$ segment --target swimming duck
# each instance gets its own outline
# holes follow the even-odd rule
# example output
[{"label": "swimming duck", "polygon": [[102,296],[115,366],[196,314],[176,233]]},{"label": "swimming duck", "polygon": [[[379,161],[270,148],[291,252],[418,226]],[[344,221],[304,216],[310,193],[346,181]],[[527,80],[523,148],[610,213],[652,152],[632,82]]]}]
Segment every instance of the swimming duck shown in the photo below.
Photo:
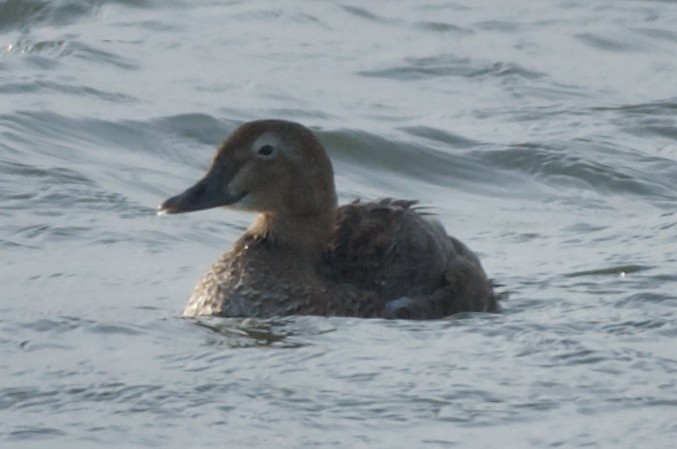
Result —
[{"label": "swimming duck", "polygon": [[236,129],[218,149],[205,176],[193,186],[159,205],[159,213],[174,214],[224,206],[258,213],[258,217],[241,238],[209,269],[196,286],[184,312],[186,316],[213,315],[236,317],[265,317],[295,315],[313,315],[424,319],[440,318],[466,311],[497,311],[498,307],[491,285],[476,255],[457,239],[448,236],[439,222],[418,211],[414,201],[385,199],[377,202],[338,206],[332,165],[321,143],[309,129],[298,123],[280,120],[261,120],[247,123]]}]

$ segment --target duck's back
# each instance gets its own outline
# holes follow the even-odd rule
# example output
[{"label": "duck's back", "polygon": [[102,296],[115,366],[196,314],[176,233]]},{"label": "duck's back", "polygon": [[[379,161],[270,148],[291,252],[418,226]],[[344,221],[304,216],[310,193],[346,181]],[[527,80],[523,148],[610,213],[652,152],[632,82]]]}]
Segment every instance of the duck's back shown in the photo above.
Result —
[{"label": "duck's back", "polygon": [[383,313],[384,317],[438,318],[465,311],[496,311],[497,306],[490,283],[477,257],[463,244],[447,234],[439,222],[419,212],[413,207],[416,202],[386,199],[373,203],[355,203],[340,207],[331,250],[327,255],[331,278],[336,282],[373,292],[387,303]]}]

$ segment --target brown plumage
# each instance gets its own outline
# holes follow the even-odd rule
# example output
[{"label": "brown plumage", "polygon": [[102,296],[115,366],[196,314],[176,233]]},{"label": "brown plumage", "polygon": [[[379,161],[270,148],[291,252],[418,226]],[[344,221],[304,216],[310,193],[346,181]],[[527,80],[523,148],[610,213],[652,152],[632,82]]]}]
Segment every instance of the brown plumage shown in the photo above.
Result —
[{"label": "brown plumage", "polygon": [[489,281],[476,256],[461,242],[448,236],[439,222],[417,211],[414,201],[385,199],[374,203],[354,203],[337,208],[332,166],[324,150],[312,132],[300,124],[278,120],[249,122],[234,131],[218,150],[206,175],[193,187],[163,203],[160,212],[176,213],[226,206],[259,212],[258,218],[233,247],[214,263],[195,288],[184,313],[189,316],[212,315],[247,317],[265,317],[291,315],[326,315],[398,318],[439,318],[464,311],[497,311],[498,307]]}]

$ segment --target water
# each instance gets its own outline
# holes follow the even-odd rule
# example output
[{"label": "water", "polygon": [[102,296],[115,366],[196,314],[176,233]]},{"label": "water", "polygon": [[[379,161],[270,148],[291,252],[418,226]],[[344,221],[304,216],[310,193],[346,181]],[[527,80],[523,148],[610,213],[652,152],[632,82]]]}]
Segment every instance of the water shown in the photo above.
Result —
[{"label": "water", "polygon": [[[671,448],[677,435],[677,296],[677,31],[677,3],[666,1],[618,1],[368,2],[164,1],[6,0],[0,2],[0,344],[0,447],[307,447],[373,448],[526,447]],[[439,321],[413,322],[306,317],[260,322],[217,319],[186,320],[179,316],[197,279],[253,219],[249,215],[219,210],[166,218],[155,217],[155,206],[200,178],[216,145],[240,122],[272,116],[300,121],[316,130],[334,161],[341,201],[388,196],[419,199],[478,254],[507,297],[502,315],[467,315]]]}]

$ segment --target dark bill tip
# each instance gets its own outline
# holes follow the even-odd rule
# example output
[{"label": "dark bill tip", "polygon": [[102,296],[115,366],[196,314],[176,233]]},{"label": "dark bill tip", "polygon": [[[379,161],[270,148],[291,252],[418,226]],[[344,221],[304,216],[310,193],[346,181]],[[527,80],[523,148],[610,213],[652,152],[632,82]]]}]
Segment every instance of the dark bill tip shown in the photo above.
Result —
[{"label": "dark bill tip", "polygon": [[248,192],[244,192],[234,195],[226,194],[209,183],[208,179],[204,179],[182,193],[166,200],[158,207],[158,214],[173,214],[189,212],[230,205],[236,203],[246,196]]},{"label": "dark bill tip", "polygon": [[158,215],[173,214],[180,213],[186,211],[172,204],[171,201],[174,198],[170,198],[158,206],[157,211]]},{"label": "dark bill tip", "polygon": [[203,209],[209,207],[210,199],[206,194],[206,183],[203,179],[195,185],[178,195],[172,197],[164,201],[158,208],[158,212],[162,214],[173,214]]}]

